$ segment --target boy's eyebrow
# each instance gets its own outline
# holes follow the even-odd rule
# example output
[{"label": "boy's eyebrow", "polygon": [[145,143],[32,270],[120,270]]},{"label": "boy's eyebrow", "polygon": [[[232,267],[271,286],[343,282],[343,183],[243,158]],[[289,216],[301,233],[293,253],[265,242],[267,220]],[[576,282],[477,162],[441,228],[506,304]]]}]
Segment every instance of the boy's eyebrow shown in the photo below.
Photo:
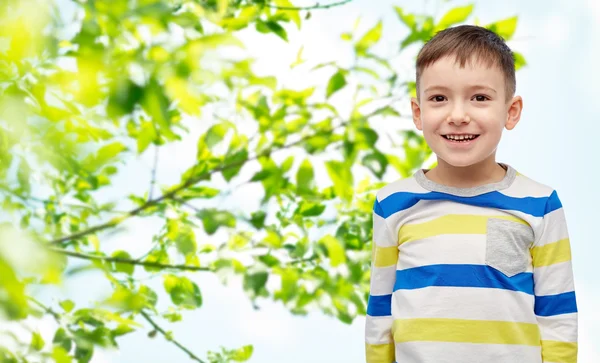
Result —
[{"label": "boy's eyebrow", "polygon": [[[481,89],[489,91],[497,94],[497,91],[493,88],[488,86],[482,85],[473,85],[468,87],[469,90],[477,90]],[[448,91],[451,89],[447,87],[440,85],[435,85],[429,87],[424,90],[425,93],[438,90],[441,91]]]}]

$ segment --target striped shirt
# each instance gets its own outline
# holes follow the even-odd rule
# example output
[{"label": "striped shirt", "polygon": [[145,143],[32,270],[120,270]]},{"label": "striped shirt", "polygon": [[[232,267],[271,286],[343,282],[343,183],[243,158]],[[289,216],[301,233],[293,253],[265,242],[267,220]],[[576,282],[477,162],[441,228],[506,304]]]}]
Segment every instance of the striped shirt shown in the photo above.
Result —
[{"label": "striped shirt", "polygon": [[564,211],[556,191],[519,173],[509,165],[500,164],[508,171],[502,181],[472,188],[460,188],[443,186],[427,178],[421,169],[412,176],[389,184],[378,191],[373,212],[373,253],[365,333],[367,363],[577,363],[577,309],[571,260],[571,251]]}]

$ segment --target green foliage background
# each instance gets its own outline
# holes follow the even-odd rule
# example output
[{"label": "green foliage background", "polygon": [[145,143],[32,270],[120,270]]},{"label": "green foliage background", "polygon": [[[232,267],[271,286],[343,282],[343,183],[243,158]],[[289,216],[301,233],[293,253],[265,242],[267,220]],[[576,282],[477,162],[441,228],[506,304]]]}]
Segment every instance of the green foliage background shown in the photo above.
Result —
[{"label": "green foliage background", "polygon": [[[52,340],[47,342],[36,330],[26,342],[9,332],[2,332],[13,344],[0,348],[1,362],[89,362],[96,348],[115,348],[123,335],[144,332],[151,339],[160,334],[183,352],[177,359],[212,363],[250,360],[253,346],[194,353],[159,324],[180,322],[186,310],[201,309],[205,292],[194,280],[194,273],[217,274],[225,283],[237,276],[249,299],[257,305],[262,298],[280,301],[293,315],[321,311],[347,324],[366,312],[371,246],[371,213],[375,191],[387,181],[409,176],[432,155],[421,135],[405,128],[394,135],[393,148],[381,149],[379,140],[389,136],[371,126],[379,117],[399,124],[411,117],[398,112],[398,103],[415,93],[414,79],[400,78],[388,57],[374,51],[382,37],[383,21],[363,27],[344,23],[341,37],[354,52],[354,62],[349,66],[334,62],[314,65],[300,53],[290,72],[303,67],[328,75],[324,82],[302,89],[285,88],[273,74],[256,74],[248,48],[238,35],[243,32],[288,41],[288,34],[312,25],[309,20],[313,11],[341,11],[348,1],[297,8],[290,0],[72,0],[77,9],[74,19],[65,19],[57,2],[48,0],[4,0],[0,6],[0,223],[0,317],[15,323],[30,317],[51,316],[58,325]],[[43,285],[58,284],[90,269],[100,271],[113,288],[109,297],[89,306],[77,306],[71,300],[40,301],[34,294]],[[441,29],[468,21],[474,9],[473,5],[455,7],[440,17],[410,13],[397,6],[393,10],[409,34],[397,40],[397,56],[414,44],[421,44]],[[159,154],[166,146],[190,139],[196,130],[202,130],[197,138],[196,159],[173,185],[158,185]],[[125,245],[109,254],[105,243],[133,218],[160,222],[160,231],[144,243],[147,253],[137,256]],[[108,188],[120,188],[113,184],[119,174],[146,152],[154,155],[153,172],[134,181],[138,192],[109,200],[101,193]],[[262,186],[256,209],[231,207],[230,192],[250,183]],[[517,25],[516,16],[485,25],[510,41]],[[162,290],[153,289],[144,283],[150,276],[162,280]],[[329,180],[324,184],[316,181],[320,169]],[[526,64],[522,54],[515,54],[518,68]],[[168,301],[167,310],[157,308],[157,300]],[[278,163],[278,152],[290,155]],[[350,112],[339,110],[342,103]]]}]

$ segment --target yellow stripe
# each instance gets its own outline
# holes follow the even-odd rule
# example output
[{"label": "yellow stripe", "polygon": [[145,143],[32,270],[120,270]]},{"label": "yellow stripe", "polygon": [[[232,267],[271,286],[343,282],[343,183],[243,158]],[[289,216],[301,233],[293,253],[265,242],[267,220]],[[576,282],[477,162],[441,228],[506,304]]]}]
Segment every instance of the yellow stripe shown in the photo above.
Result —
[{"label": "yellow stripe", "polygon": [[394,339],[396,342],[427,341],[491,344],[509,344],[535,346],[540,346],[540,332],[537,324],[497,321],[470,320],[452,319],[433,318],[429,319],[398,319],[394,321],[393,330]]},{"label": "yellow stripe", "polygon": [[542,340],[542,356],[544,362],[569,363],[576,363],[577,359],[578,345],[574,342],[562,342],[556,341]]},{"label": "yellow stripe", "polygon": [[531,249],[533,261],[533,266],[536,267],[547,266],[571,260],[571,253],[570,242],[568,238],[552,243],[543,246],[535,247]]},{"label": "yellow stripe", "polygon": [[374,265],[377,267],[386,267],[396,265],[398,258],[398,247],[396,246],[388,247],[384,247],[376,246],[374,256]]},{"label": "yellow stripe", "polygon": [[527,225],[527,222],[519,218],[512,216],[498,216],[476,215],[462,214],[464,215],[445,215],[424,223],[403,225],[400,229],[398,236],[399,244],[411,241],[418,240],[438,235],[447,234],[485,234],[487,230],[487,221],[491,218],[508,220]]},{"label": "yellow stripe", "polygon": [[382,344],[378,345],[366,344],[366,363],[390,363],[395,361],[395,346],[393,342],[388,344]]}]

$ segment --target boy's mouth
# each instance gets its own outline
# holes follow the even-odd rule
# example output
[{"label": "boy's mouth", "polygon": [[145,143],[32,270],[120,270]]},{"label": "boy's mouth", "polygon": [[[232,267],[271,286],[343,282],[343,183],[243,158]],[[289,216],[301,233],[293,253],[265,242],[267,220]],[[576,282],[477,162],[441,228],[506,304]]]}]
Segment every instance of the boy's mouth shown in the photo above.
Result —
[{"label": "boy's mouth", "polygon": [[464,143],[474,140],[480,136],[477,134],[445,134],[447,135],[442,135],[442,137],[449,141],[453,142]]}]

